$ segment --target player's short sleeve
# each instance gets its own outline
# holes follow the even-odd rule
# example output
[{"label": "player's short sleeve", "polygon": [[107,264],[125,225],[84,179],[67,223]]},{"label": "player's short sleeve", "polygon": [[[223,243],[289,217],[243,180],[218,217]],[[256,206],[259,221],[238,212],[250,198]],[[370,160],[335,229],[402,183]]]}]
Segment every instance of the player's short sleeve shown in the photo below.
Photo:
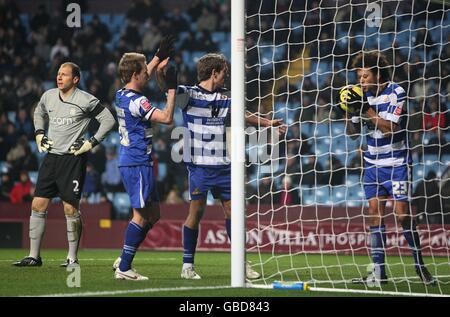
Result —
[{"label": "player's short sleeve", "polygon": [[400,121],[403,110],[406,100],[406,93],[404,89],[400,86],[398,86],[394,88],[389,96],[389,99],[390,103],[388,107],[387,112],[386,119],[395,123],[397,123]]},{"label": "player's short sleeve", "polygon": [[153,106],[152,105],[148,99],[144,96],[140,96],[140,97],[135,99],[130,103],[130,107],[129,109],[133,117],[146,118],[144,119],[149,120],[154,112],[157,108]]}]

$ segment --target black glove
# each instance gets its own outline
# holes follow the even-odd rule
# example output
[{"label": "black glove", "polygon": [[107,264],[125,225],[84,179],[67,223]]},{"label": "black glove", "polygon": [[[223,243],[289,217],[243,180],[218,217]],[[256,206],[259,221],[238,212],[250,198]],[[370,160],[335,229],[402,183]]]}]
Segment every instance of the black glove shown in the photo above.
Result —
[{"label": "black glove", "polygon": [[69,149],[69,152],[72,154],[79,150],[82,146],[85,140],[83,139],[85,138],[80,138],[78,139],[73,143]]},{"label": "black glove", "polygon": [[172,56],[174,52],[174,48],[173,45],[175,41],[175,37],[173,35],[169,35],[169,36],[164,37],[160,43],[159,49],[157,51],[155,55],[160,59],[160,61]]},{"label": "black glove", "polygon": [[88,141],[84,140],[84,138],[80,138],[75,141],[72,145],[69,150],[70,153],[76,155],[80,155],[91,150],[94,147],[99,144],[98,140],[93,137],[91,137]]},{"label": "black glove", "polygon": [[35,131],[35,138],[38,150],[41,153],[50,151],[52,147],[53,143],[53,141],[49,139],[48,138],[45,134],[45,131],[40,129]]},{"label": "black glove", "polygon": [[178,72],[176,66],[169,64],[165,72],[165,81],[167,89],[176,89],[178,84],[177,82],[177,78]]}]

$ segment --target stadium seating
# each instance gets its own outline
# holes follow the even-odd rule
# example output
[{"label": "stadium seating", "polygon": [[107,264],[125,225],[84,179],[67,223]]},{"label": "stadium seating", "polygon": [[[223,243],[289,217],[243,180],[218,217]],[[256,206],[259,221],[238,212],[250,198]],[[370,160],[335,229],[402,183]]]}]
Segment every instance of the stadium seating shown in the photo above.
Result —
[{"label": "stadium seating", "polygon": [[[439,21],[428,20],[424,21],[436,45],[428,49],[427,55],[421,50],[411,50],[410,46],[414,45],[420,25],[415,19],[411,24],[411,18],[406,17],[397,20],[397,33],[380,33],[378,28],[367,28],[354,30],[355,41],[362,45],[364,49],[377,48],[384,50],[392,48],[390,44],[395,39],[401,53],[416,56],[425,61],[430,61],[431,55],[439,52],[443,49],[442,42],[446,40],[440,37],[445,31]],[[353,157],[357,154],[356,150],[365,142],[361,139],[352,140],[345,135],[345,126],[343,121],[334,121],[330,123],[303,122],[299,124],[301,134],[309,138],[308,142],[311,146],[311,150],[322,164],[328,168],[330,154],[335,155],[345,165],[349,165]],[[353,189],[337,186],[301,189],[299,194],[307,204],[341,204],[349,199],[349,206],[356,204],[361,204],[362,196],[361,180],[358,175],[347,174],[345,181]],[[322,87],[327,83],[328,77],[341,69],[349,82],[355,81],[354,73],[345,71],[345,62],[337,60],[333,63],[310,56],[310,71],[305,73],[303,79],[310,78],[317,87]],[[439,178],[450,164],[450,155],[424,155],[422,162],[415,162],[412,170],[414,186],[431,171],[435,171]],[[272,76],[275,62],[286,59],[287,44],[275,46],[273,42],[261,40],[260,44],[260,60],[255,62],[263,64],[262,73],[267,72]],[[127,23],[126,14],[99,14],[100,21],[107,25],[112,36],[106,47],[111,51],[116,50],[122,35],[121,32]],[[281,118],[288,124],[294,124],[298,119],[299,104],[281,101],[274,104],[275,118]],[[230,60],[231,54],[231,40],[229,32],[217,31],[211,33],[212,40],[217,46],[219,52],[224,53]],[[201,51],[182,51],[182,61],[191,71],[195,71],[195,62],[207,52]],[[120,214],[128,214],[130,206],[126,199],[126,195],[118,193],[108,195],[113,202]],[[336,26],[336,46],[346,49],[349,44],[348,30],[343,23]],[[103,142],[104,147],[118,147],[120,142],[119,133],[113,130]],[[304,24],[293,19],[291,23],[291,36],[301,35],[304,30]],[[159,177],[162,182],[169,173],[166,163],[159,163]],[[32,152],[36,154],[40,164],[45,154],[38,153],[35,142],[30,139],[29,144]],[[26,31],[29,32],[30,15],[21,14],[20,19]],[[174,117],[175,124],[181,127],[183,119],[181,112],[177,107]],[[260,171],[259,175],[255,173],[249,176],[249,181],[253,184],[267,174]],[[45,91],[56,86],[53,80],[43,82],[42,86]],[[91,22],[94,14],[83,14],[83,25]],[[274,174],[274,183],[277,189],[281,187],[281,176]],[[85,88],[85,81],[89,74],[89,70],[83,70],[81,87]],[[178,37],[178,45],[188,36],[188,32],[181,32]],[[15,122],[17,114],[13,111],[9,111],[8,118],[11,122]],[[431,134],[425,132],[424,139],[424,145],[430,143]],[[0,171],[7,170],[7,163],[3,161],[0,165]],[[30,177],[33,181],[37,176],[36,172],[30,172]],[[285,167],[280,165],[277,173],[282,174]],[[450,129],[446,133],[446,139],[450,141]],[[450,20],[448,13],[446,17],[447,25]],[[195,23],[190,23],[191,27],[195,30]],[[98,201],[97,196],[89,201]],[[298,89],[303,89],[300,84]],[[190,16],[184,16],[189,20]]]},{"label": "stadium seating", "polygon": [[36,171],[29,171],[28,174],[31,182],[35,184],[36,184],[38,176],[38,172]]},{"label": "stadium seating", "polygon": [[120,144],[120,136],[118,132],[114,131],[113,131],[111,132],[110,132],[103,142],[103,145],[108,148],[109,147],[118,147]]}]

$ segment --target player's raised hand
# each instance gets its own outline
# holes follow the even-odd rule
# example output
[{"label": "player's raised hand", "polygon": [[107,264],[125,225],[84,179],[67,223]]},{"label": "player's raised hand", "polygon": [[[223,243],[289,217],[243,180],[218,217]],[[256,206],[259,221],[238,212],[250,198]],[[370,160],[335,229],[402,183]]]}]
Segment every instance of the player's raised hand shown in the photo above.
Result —
[{"label": "player's raised hand", "polygon": [[172,56],[174,52],[174,48],[173,46],[175,41],[175,37],[173,35],[169,35],[167,36],[166,36],[161,40],[160,45],[155,55],[162,61]]},{"label": "player's raised hand", "polygon": [[49,139],[47,139],[49,138],[45,135],[43,130],[39,130],[35,132],[35,138],[38,150],[40,153],[47,152],[52,149],[53,141]]}]

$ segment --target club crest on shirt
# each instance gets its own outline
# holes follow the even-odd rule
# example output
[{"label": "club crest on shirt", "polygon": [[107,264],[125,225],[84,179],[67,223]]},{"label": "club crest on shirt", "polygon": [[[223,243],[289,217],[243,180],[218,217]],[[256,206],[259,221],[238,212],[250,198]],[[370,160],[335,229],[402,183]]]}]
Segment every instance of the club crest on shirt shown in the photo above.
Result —
[{"label": "club crest on shirt", "polygon": [[151,108],[152,107],[148,100],[146,98],[142,98],[144,99],[141,99],[140,104],[142,108],[146,111],[149,111]]}]

